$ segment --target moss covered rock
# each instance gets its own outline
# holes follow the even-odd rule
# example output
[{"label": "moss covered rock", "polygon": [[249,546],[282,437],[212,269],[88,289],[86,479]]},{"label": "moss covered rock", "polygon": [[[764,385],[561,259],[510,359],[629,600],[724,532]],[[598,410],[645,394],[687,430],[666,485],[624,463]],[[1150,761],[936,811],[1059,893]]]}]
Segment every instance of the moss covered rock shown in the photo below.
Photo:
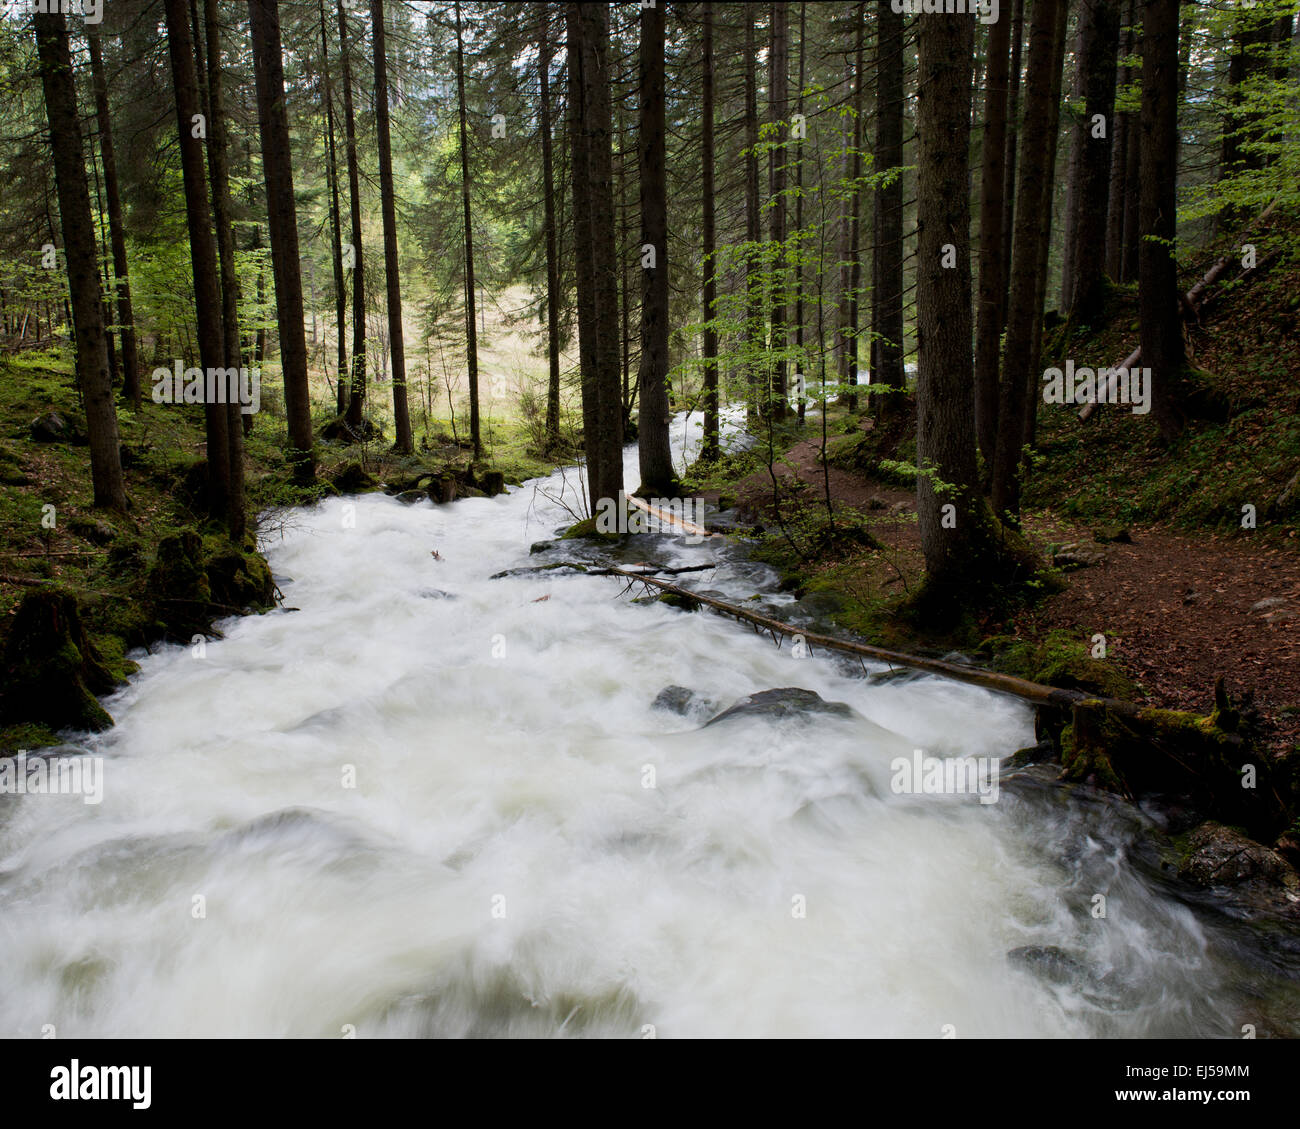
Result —
[{"label": "moss covered rock", "polygon": [[95,696],[111,692],[119,682],[84,629],[76,597],[71,593],[54,587],[33,589],[25,594],[15,614],[3,656],[3,690],[0,694],[0,720],[5,724],[34,723],[54,729],[105,730],[114,724]]}]

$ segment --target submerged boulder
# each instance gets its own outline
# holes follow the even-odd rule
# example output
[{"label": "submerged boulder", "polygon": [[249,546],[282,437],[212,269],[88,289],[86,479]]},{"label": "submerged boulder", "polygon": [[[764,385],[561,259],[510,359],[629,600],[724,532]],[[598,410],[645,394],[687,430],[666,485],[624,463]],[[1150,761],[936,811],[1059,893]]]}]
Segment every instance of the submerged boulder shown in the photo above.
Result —
[{"label": "submerged boulder", "polygon": [[855,716],[855,712],[847,703],[825,701],[817,692],[801,688],[788,687],[763,691],[747,696],[706,723],[706,727],[728,720],[744,717],[760,717],[776,720],[803,718],[819,714],[850,718]]}]

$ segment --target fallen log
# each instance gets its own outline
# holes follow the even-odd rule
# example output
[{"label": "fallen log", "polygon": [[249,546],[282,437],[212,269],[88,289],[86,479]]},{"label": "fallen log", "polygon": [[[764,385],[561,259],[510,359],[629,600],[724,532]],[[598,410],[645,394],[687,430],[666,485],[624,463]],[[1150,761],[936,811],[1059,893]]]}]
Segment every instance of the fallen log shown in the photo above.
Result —
[{"label": "fallen log", "polygon": [[[1236,256],[1223,256],[1217,260],[1206,274],[1185,294],[1179,293],[1179,302],[1185,316],[1198,321],[1198,307],[1205,291],[1214,284],[1232,262],[1237,261]],[[1140,346],[1113,368],[1118,369],[1130,369],[1140,361]],[[1078,419],[1086,421],[1101,403],[1101,397],[1086,405],[1079,410]],[[1277,207],[1277,201],[1273,201],[1251,226],[1263,223]],[[1107,382],[1108,391],[1105,402],[1113,402],[1116,378],[1112,373]],[[1243,272],[1243,276],[1251,274],[1255,268],[1249,268]]]},{"label": "fallen log", "polygon": [[[1221,678],[1215,683],[1216,710],[1206,719],[1190,713],[1139,706],[1131,702],[1038,683],[1012,676],[814,633],[642,573],[612,567],[603,571],[675,597],[686,607],[705,606],[771,633],[779,645],[779,636],[798,637],[805,644],[934,674],[1016,697],[1035,706],[1035,731],[1039,742],[1049,742],[1062,767],[1060,780],[1091,785],[1136,801],[1150,795],[1187,795],[1218,817],[1243,825],[1262,840],[1270,840],[1292,817],[1271,780],[1268,763],[1238,729],[1240,717],[1227,698]],[[1250,767],[1259,786],[1243,788],[1241,774]]]},{"label": "fallen log", "polygon": [[617,575],[733,617],[777,636],[800,637],[809,648],[819,647],[938,675],[1012,695],[1039,706],[1068,709],[1083,701],[1097,701],[1104,707],[1126,715],[1135,715],[1139,708],[1132,703],[1117,699],[1100,699],[1082,691],[1048,686],[1009,675],[904,653],[815,633],[641,573],[611,567],[600,571],[597,575]]}]

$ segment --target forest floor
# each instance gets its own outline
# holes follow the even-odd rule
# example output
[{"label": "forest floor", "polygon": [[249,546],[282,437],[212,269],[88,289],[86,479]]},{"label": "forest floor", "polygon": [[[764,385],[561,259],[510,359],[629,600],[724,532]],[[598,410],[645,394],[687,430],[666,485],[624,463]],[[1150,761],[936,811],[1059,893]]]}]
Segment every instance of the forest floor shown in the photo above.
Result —
[{"label": "forest floor", "polygon": [[[1041,509],[1024,514],[1024,531],[1049,560],[1061,562],[1061,589],[999,623],[990,619],[978,625],[985,636],[1040,642],[1065,631],[1090,651],[1098,634],[1105,636],[1106,658],[1134,683],[1139,703],[1206,714],[1212,709],[1215,678],[1221,674],[1233,699],[1253,697],[1267,744],[1279,752],[1300,743],[1300,557],[1292,537],[1251,539],[1247,533],[1184,532],[1155,523],[1136,523],[1101,531]],[[829,587],[848,588],[867,606],[876,600],[886,607],[920,582],[924,571],[915,513],[915,490],[821,462],[819,438],[795,443],[774,469],[784,496],[814,510],[824,505],[827,483],[836,514],[871,533],[882,548],[853,553],[849,558],[800,565],[806,580],[820,575]],[[737,481],[731,492],[741,510],[758,516],[772,533],[772,481],[765,468]],[[719,491],[705,493],[716,505]]]}]

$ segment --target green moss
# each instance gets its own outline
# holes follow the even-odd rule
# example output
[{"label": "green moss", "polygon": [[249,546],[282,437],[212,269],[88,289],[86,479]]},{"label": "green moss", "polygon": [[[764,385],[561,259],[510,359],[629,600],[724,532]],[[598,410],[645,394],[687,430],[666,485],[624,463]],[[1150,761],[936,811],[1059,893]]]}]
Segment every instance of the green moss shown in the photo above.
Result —
[{"label": "green moss", "polygon": [[602,532],[597,527],[597,517],[591,517],[582,520],[569,527],[561,536],[561,540],[576,539],[589,539],[615,543],[620,540],[620,535],[612,532]]},{"label": "green moss", "polygon": [[28,751],[60,744],[58,736],[50,727],[37,723],[26,722],[0,728],[0,756],[11,757],[24,750]]}]

